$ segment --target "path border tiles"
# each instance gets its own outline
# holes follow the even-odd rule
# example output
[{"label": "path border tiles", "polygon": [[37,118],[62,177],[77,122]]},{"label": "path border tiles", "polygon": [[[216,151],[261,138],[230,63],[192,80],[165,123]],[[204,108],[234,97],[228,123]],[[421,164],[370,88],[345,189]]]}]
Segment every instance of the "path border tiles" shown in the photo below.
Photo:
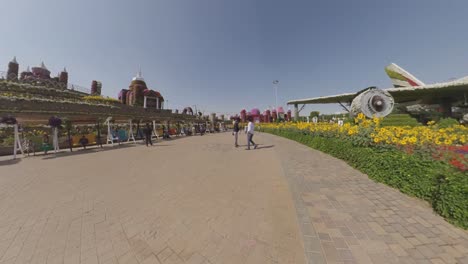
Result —
[{"label": "path border tiles", "polygon": [[[297,188],[298,184],[293,180],[297,180],[293,176],[288,174],[285,170],[285,166],[283,166],[283,160],[280,158],[282,164],[281,165],[283,176],[287,180],[289,188],[295,207],[297,219],[303,243],[304,249],[305,258],[308,264],[323,264],[327,263],[325,259],[319,236],[312,224],[312,220],[308,213],[304,202]],[[280,155],[277,151],[275,155]]]},{"label": "path border tiles", "polygon": [[434,213],[424,201],[406,195],[393,188],[372,180],[343,162],[293,141],[272,135],[263,134],[267,140],[276,145],[276,154],[280,159],[282,172],[288,185],[295,206],[297,219],[303,243],[306,261],[310,264],[333,263],[422,263],[468,264],[468,232],[453,226]]}]

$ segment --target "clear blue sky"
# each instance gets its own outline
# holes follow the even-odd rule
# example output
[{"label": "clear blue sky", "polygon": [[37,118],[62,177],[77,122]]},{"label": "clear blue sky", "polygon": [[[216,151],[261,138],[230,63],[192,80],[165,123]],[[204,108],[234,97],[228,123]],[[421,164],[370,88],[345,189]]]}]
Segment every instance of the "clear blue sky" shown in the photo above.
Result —
[{"label": "clear blue sky", "polygon": [[[395,62],[425,82],[443,81],[468,74],[468,36],[466,27],[468,23],[468,1],[414,0],[410,1],[342,0],[317,1],[307,0],[163,0],[73,0],[17,0],[1,1],[0,32],[0,70],[6,71],[8,61],[16,54],[22,71],[27,65],[36,66],[43,60],[54,75],[66,65],[72,83],[89,86],[93,78],[102,81],[104,95],[116,97],[120,89],[126,88],[140,65],[148,86],[161,92],[168,99],[171,109],[195,104],[207,112],[235,113],[241,109],[257,107],[262,110],[276,103],[271,80],[280,79],[279,100],[284,106],[286,100],[355,91],[373,85],[385,88],[391,85],[383,69],[389,62]],[[341,110],[336,106],[317,105],[304,109],[332,112]]]}]

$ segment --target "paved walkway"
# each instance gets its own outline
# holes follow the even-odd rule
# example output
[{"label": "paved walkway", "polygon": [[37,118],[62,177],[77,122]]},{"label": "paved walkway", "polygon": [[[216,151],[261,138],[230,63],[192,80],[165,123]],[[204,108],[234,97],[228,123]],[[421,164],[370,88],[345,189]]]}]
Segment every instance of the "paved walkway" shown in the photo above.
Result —
[{"label": "paved walkway", "polygon": [[270,135],[264,135],[262,140],[274,145],[283,168],[285,177],[289,182],[295,203],[306,252],[310,263],[468,263],[468,232],[454,227],[435,214],[427,203],[407,196],[385,185],[372,181],[365,175],[350,167],[344,162],[295,142]]},{"label": "paved walkway", "polygon": [[468,263],[468,232],[455,228],[433,213],[428,205],[383,185],[375,183],[340,161],[291,141],[269,135],[257,135],[255,141],[262,143],[261,148],[254,151],[233,148],[230,133],[191,137],[158,143],[155,147],[128,145],[100,150],[78,151],[71,155],[61,154],[56,157],[52,155],[24,159],[17,163],[0,161],[0,263],[198,263],[299,263]]},{"label": "paved walkway", "polygon": [[197,264],[216,263],[306,263],[293,201],[290,195],[287,182],[283,176],[273,148],[266,148],[248,152],[233,148],[230,133],[212,135],[197,136],[162,142],[148,148],[143,145],[127,145],[97,152],[89,151],[76,151],[73,155],[26,158],[16,164],[0,166],[0,263],[92,263],[147,264],[192,263]]}]

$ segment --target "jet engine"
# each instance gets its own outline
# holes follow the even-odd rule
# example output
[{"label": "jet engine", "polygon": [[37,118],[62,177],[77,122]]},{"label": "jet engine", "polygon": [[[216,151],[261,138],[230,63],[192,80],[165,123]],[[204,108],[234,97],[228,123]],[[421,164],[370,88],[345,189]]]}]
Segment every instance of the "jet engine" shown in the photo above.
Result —
[{"label": "jet engine", "polygon": [[391,113],[393,109],[394,105],[394,100],[392,96],[387,91],[375,88],[370,88],[358,94],[353,100],[351,104],[350,113],[352,116],[356,116],[358,113],[362,113],[366,116],[370,118],[375,117],[384,117]]}]

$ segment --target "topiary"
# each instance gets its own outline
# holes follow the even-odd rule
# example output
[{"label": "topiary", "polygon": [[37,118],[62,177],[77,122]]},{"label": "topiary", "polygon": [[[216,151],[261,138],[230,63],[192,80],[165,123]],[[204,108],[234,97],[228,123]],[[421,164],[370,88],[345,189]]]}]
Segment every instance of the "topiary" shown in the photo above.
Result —
[{"label": "topiary", "polygon": [[443,118],[445,119],[441,119],[437,124],[438,127],[441,128],[447,128],[456,125],[460,124],[459,123],[456,119],[450,118]]}]

